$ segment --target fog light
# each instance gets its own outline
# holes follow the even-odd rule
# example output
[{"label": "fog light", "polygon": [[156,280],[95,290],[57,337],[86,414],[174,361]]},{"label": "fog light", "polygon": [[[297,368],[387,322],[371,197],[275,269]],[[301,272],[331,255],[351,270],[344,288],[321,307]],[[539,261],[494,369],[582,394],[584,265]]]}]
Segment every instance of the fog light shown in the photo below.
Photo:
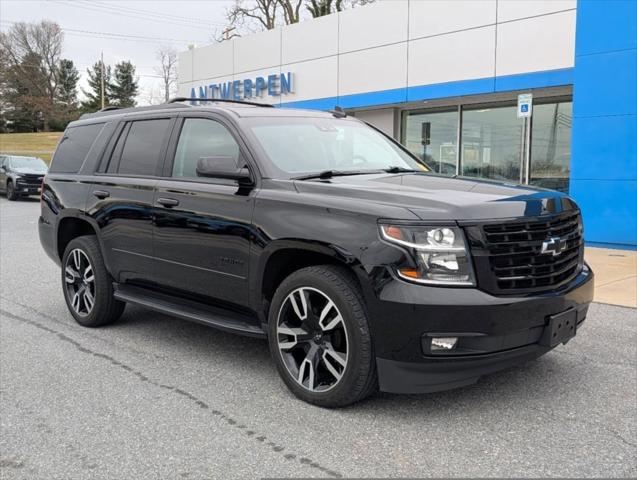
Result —
[{"label": "fog light", "polygon": [[436,338],[431,338],[431,351],[444,350],[453,350],[456,346],[458,341],[458,337],[440,337]]}]

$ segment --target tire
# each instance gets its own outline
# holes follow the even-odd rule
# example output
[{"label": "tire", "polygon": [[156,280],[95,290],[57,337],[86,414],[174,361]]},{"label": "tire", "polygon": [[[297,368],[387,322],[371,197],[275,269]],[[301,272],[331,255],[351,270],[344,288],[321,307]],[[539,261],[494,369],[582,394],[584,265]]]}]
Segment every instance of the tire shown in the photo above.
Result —
[{"label": "tire", "polygon": [[18,199],[19,197],[18,193],[16,192],[15,187],[12,181],[8,181],[6,187],[6,196],[9,201],[14,201]]},{"label": "tire", "polygon": [[365,303],[359,287],[352,273],[345,268],[331,265],[306,267],[293,273],[283,281],[276,291],[271,304],[268,322],[268,334],[270,350],[278,372],[287,386],[298,398],[315,405],[328,408],[341,407],[360,401],[376,391],[378,384],[375,359]]},{"label": "tire", "polygon": [[79,324],[86,327],[99,327],[116,321],[122,314],[126,304],[115,299],[113,295],[113,280],[105,267],[98,241],[94,235],[76,237],[67,246],[62,258],[61,280],[65,301],[70,312]]}]

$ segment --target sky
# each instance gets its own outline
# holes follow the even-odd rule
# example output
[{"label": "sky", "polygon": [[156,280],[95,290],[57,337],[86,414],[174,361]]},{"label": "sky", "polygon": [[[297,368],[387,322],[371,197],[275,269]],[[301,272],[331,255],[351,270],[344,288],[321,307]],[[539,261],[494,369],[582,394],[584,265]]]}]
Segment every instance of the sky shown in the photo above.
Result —
[{"label": "sky", "polygon": [[163,45],[175,48],[178,52],[187,50],[190,43],[199,46],[213,43],[214,37],[226,27],[225,12],[227,7],[232,4],[230,0],[5,0],[0,0],[0,30],[5,31],[11,26],[11,22],[37,22],[43,20],[56,21],[64,31],[63,57],[73,61],[81,74],[80,86],[86,87],[86,68],[93,65],[103,52],[105,64],[112,65],[124,60],[129,60],[135,65],[140,87],[139,104],[148,104],[151,97],[161,97],[160,81],[155,70],[159,64],[156,55],[157,49]]}]

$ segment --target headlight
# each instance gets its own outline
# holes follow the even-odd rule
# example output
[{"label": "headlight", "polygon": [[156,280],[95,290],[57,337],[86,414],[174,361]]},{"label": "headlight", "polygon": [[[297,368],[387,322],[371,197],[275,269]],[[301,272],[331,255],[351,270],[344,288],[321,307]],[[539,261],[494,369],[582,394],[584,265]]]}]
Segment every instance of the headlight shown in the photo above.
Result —
[{"label": "headlight", "polygon": [[390,242],[407,248],[415,260],[417,268],[397,268],[398,275],[408,280],[425,284],[474,286],[475,281],[471,264],[463,233],[460,228],[449,226],[415,226],[393,225],[380,225],[381,237]]}]

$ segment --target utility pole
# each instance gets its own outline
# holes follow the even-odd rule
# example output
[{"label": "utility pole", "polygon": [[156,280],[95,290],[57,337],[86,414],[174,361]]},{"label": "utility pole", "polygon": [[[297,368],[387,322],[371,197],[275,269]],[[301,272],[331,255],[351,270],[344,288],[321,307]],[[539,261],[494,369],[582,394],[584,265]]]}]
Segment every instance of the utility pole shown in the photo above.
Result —
[{"label": "utility pole", "polygon": [[104,59],[103,52],[102,50],[101,57],[101,108],[104,109],[105,107],[105,76]]}]

